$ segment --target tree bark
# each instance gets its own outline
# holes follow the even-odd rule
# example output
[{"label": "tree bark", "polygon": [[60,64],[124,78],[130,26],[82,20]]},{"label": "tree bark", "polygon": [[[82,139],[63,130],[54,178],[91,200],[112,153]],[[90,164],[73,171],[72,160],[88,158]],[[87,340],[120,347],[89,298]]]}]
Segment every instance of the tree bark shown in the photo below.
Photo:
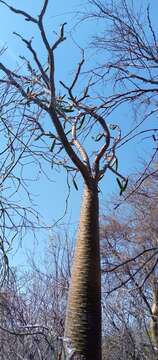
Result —
[{"label": "tree bark", "polygon": [[[153,301],[151,309],[152,311],[152,317],[150,323],[150,333],[152,342],[154,347],[156,347],[157,350],[158,348],[158,290],[157,285],[154,289],[153,287]],[[158,353],[156,356],[156,359],[158,359]]]},{"label": "tree bark", "polygon": [[66,351],[74,354],[68,358],[72,359],[101,360],[101,281],[100,260],[99,237],[99,228],[98,191],[96,182],[92,182],[89,186],[85,185],[83,197],[83,201],[81,209],[80,222],[78,233],[75,253],[73,265],[69,292],[65,328],[65,338]]}]

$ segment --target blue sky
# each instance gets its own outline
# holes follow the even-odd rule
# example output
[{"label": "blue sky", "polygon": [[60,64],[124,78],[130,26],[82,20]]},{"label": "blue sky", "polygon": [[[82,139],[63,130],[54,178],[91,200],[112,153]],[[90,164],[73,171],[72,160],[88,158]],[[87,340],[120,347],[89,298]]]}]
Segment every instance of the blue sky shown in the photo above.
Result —
[{"label": "blue sky", "polygon": [[[50,6],[46,20],[49,36],[53,36],[53,31],[58,31],[58,29],[63,22],[67,22],[66,31],[67,40],[65,42],[56,53],[56,81],[58,89],[59,80],[69,81],[77,63],[80,59],[80,51],[73,41],[72,36],[79,45],[86,47],[90,38],[90,35],[96,31],[96,24],[92,22],[88,22],[78,25],[76,29],[74,27],[77,17],[74,11],[82,11],[87,5],[86,1],[69,0],[69,1],[58,0],[58,2],[50,1]],[[36,204],[43,217],[45,222],[51,225],[57,221],[64,214],[65,206],[65,201],[67,194],[66,177],[63,170],[59,173],[53,172],[50,166],[46,165],[46,170],[53,181],[51,183],[42,176],[40,181],[32,184],[31,190],[35,195]],[[24,19],[11,13],[5,6],[0,5],[0,45],[7,44],[8,50],[3,59],[6,64],[14,68],[19,61],[19,55],[27,54],[23,45],[12,33],[13,31],[20,32],[28,38],[34,36],[36,47],[43,57],[41,45],[39,38],[34,27],[30,27]],[[138,141],[133,147],[132,143],[122,149],[119,153],[119,157],[120,169],[125,176],[139,168],[139,157],[143,158],[150,153],[151,143],[147,142]],[[9,256],[12,263],[22,265],[22,263],[26,264],[27,261],[25,255],[25,250],[37,251],[39,257],[41,257],[42,251],[51,233],[44,231],[37,233],[37,242],[35,242],[31,233],[25,237],[21,248],[15,253],[15,248],[17,251],[18,244],[13,245],[14,252]],[[79,191],[77,192],[72,185],[67,216],[60,222],[64,224],[69,223],[70,235],[73,236],[76,227],[78,223],[82,189],[82,181],[79,179]],[[115,112],[111,117],[109,122],[122,124],[123,134],[127,131],[129,124],[133,122],[132,114],[130,114],[128,106],[124,106],[121,110]],[[107,174],[102,182],[101,187],[102,192],[100,197],[101,203],[105,205],[105,201],[112,191],[118,190],[116,182],[113,176]],[[22,2],[16,0],[8,2],[12,5],[17,7],[22,5],[25,10],[29,9],[29,13],[38,14],[42,1],[23,0]],[[95,60],[95,54],[94,50],[87,51],[87,56],[89,67]],[[153,1],[153,9],[157,2]],[[30,176],[32,169],[30,168]]]}]

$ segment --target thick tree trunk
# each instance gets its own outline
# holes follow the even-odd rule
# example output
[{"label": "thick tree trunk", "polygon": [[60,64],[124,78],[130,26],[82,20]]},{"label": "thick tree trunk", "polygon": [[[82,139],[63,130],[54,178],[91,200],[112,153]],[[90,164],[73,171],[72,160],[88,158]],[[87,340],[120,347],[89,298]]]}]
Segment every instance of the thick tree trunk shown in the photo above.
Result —
[{"label": "thick tree trunk", "polygon": [[99,215],[98,206],[98,193],[97,186],[94,182],[91,186],[85,186],[82,205],[81,209],[80,222],[72,271],[68,300],[65,329],[65,342],[68,352],[72,351],[74,355],[70,359],[101,360],[101,284],[100,261],[99,238],[99,226],[98,219]]}]

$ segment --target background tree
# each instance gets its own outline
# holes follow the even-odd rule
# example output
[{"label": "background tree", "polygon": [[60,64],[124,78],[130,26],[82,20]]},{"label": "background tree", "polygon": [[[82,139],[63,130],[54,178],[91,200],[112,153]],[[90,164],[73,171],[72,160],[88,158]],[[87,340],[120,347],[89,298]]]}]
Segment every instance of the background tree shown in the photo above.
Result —
[{"label": "background tree", "polygon": [[[9,83],[2,80],[0,86],[0,120],[1,118],[0,127],[1,142],[0,145],[0,222],[0,288],[3,284],[3,282],[8,273],[8,255],[11,249],[13,241],[17,240],[17,244],[21,241],[25,233],[26,229],[32,230],[36,227],[39,227],[39,215],[37,210],[33,209],[31,198],[31,193],[26,186],[27,180],[23,173],[26,156],[28,161],[32,161],[35,166],[39,166],[38,159],[33,158],[29,149],[32,139],[33,133],[26,133],[24,116],[24,112],[19,109],[15,112],[16,103],[18,100],[18,96],[17,91],[13,93]],[[6,52],[4,47],[1,51],[1,56]],[[23,202],[22,199],[26,199]]]},{"label": "background tree", "polygon": [[[111,341],[110,354],[115,357],[115,352],[112,351],[116,336],[118,340],[116,351],[120,351],[120,357],[135,358],[147,359],[149,356],[155,360],[157,357],[157,268],[158,261],[157,234],[157,174],[153,175],[153,166],[148,172],[148,176],[136,192],[135,189],[135,178],[131,183],[125,196],[129,198],[122,204],[116,216],[116,210],[112,209],[111,214],[103,216],[101,228],[102,248],[103,289],[103,324],[105,324],[105,343],[108,342],[109,330],[106,326],[107,323],[110,324],[110,333]],[[123,334],[123,330],[129,339],[126,344],[123,336],[122,341],[120,334]],[[127,345],[131,343],[131,348]],[[114,204],[117,202],[115,198]]]},{"label": "background tree", "polygon": [[[97,26],[101,25],[101,31],[95,33],[90,44],[92,48],[97,49],[97,54],[96,63],[90,71],[94,74],[97,84],[101,84],[106,88],[108,83],[108,93],[101,92],[102,100],[104,96],[104,115],[106,116],[115,109],[119,110],[128,106],[128,114],[130,109],[134,116],[135,121],[120,142],[118,148],[129,141],[133,140],[142,134],[146,138],[150,139],[152,154],[150,158],[150,162],[156,158],[157,152],[157,126],[155,121],[157,116],[157,93],[158,89],[157,56],[157,29],[154,16],[154,8],[150,2],[146,1],[135,2],[123,0],[115,1],[89,0],[90,8],[88,8],[87,13],[84,17],[97,22]],[[144,172],[138,181],[140,182],[146,176]],[[123,120],[127,123],[127,118]],[[108,95],[110,90],[111,96]],[[127,116],[129,121],[131,119]]]},{"label": "background tree", "polygon": [[48,247],[45,250],[45,257],[42,268],[38,266],[34,257],[30,256],[28,259],[29,266],[27,271],[16,271],[12,269],[12,276],[4,284],[0,294],[0,325],[1,357],[5,360],[9,359],[42,360],[57,360],[61,359],[62,350],[63,346],[64,322],[66,310],[66,303],[69,284],[70,272],[70,262],[72,258],[72,246],[68,240],[68,233],[65,232],[63,235],[59,234],[50,239]]}]

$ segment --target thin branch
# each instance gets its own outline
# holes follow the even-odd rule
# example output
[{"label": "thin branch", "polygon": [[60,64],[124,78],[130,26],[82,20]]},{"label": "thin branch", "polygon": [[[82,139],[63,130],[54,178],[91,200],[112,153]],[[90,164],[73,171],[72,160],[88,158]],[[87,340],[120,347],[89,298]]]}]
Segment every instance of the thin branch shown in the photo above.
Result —
[{"label": "thin branch", "polygon": [[135,256],[122,262],[120,263],[122,264],[119,264],[108,270],[101,270],[106,273],[107,273],[115,271],[119,268],[130,263],[130,262],[134,261],[140,257],[141,256],[148,252],[158,250],[158,248],[156,247],[151,247],[153,248],[149,248],[142,251],[142,252]]},{"label": "thin branch", "polygon": [[20,38],[27,46],[27,47],[30,51],[32,54],[36,64],[37,64],[39,70],[42,76],[42,78],[46,84],[49,89],[49,79],[41,64],[39,60],[36,52],[32,46],[31,41],[31,40],[29,41],[24,38],[19,34],[15,32],[12,33],[14,34]]},{"label": "thin branch", "polygon": [[42,21],[43,18],[47,9],[48,4],[49,0],[45,0],[44,3],[43,7],[39,16],[39,21]]},{"label": "thin branch", "polygon": [[26,21],[30,21],[36,24],[38,24],[38,20],[36,19],[26,12],[13,7],[13,6],[8,5],[7,2],[3,1],[5,0],[0,0],[0,3],[4,4],[6,6],[13,12],[20,15],[24,16]]},{"label": "thin branch", "polygon": [[87,154],[85,150],[77,138],[76,133],[76,126],[78,121],[81,116],[83,116],[83,114],[79,114],[74,121],[72,128],[72,143],[76,146],[80,153],[83,160],[83,162],[88,168],[88,170],[91,174],[91,171],[89,159]]}]

